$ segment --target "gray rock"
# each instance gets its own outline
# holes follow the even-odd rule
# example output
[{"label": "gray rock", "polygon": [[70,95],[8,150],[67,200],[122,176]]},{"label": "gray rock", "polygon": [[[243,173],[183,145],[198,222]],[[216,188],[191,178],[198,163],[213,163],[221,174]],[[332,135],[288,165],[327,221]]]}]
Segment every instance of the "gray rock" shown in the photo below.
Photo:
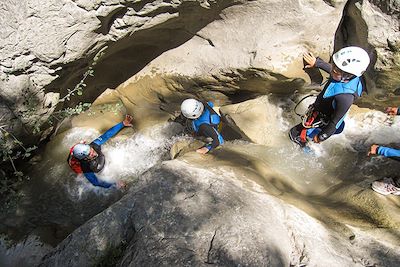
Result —
[{"label": "gray rock", "polygon": [[[36,97],[36,102],[45,102],[44,95],[40,91],[59,93],[62,97],[79,82],[94,56],[101,48],[108,46],[105,57],[99,61],[95,68],[96,78],[89,81],[83,99],[75,98],[65,105],[73,106],[83,100],[93,100],[107,88],[113,88],[141,70],[142,75],[171,72],[181,75],[219,75],[232,69],[260,68],[290,78],[310,79],[302,70],[301,54],[309,49],[327,60],[332,51],[334,34],[339,23],[344,1],[305,1],[301,2],[285,1],[278,2],[214,1],[153,1],[148,3],[125,1],[59,1],[51,0],[43,2],[6,0],[1,5],[0,70],[2,97],[15,104],[9,107],[12,114],[25,124],[26,132],[16,130],[21,128],[11,124],[10,129],[23,139],[31,135],[29,131],[38,114],[51,114],[52,110],[40,108],[41,104],[37,103],[37,112],[20,114],[20,110],[27,110],[21,97],[28,88]],[[383,75],[373,75],[373,65],[370,72],[369,81],[376,99],[388,101],[388,94],[379,89],[394,89],[399,87],[398,74],[398,1],[365,1],[361,4],[351,0],[345,7],[345,18],[339,27],[335,45],[352,44],[364,46],[373,56],[376,49],[376,69]],[[208,90],[219,90],[220,85],[216,85]],[[274,77],[265,77],[273,81]],[[141,69],[150,62],[144,70]],[[376,83],[377,90],[373,89]]]}]

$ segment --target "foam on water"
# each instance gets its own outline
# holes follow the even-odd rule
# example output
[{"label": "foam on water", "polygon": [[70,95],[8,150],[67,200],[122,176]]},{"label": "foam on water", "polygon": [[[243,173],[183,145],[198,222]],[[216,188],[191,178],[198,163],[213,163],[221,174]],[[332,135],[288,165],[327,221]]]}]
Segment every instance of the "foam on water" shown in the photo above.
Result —
[{"label": "foam on water", "polygon": [[[132,136],[118,135],[101,146],[106,159],[106,164],[103,170],[95,175],[100,179],[109,182],[114,182],[121,180],[128,182],[133,182],[141,174],[160,162],[169,158],[169,151],[172,145],[177,141],[191,138],[184,135],[178,135],[182,131],[182,127],[175,123],[169,123],[164,125],[153,127],[150,131],[143,133],[136,133]],[[87,191],[93,191],[99,194],[104,194],[110,192],[110,190],[105,190],[91,185],[83,175],[76,175],[76,182],[67,189],[73,198],[81,199]],[[82,139],[87,140],[93,140],[102,134],[93,129],[75,128],[65,136],[62,142],[64,146],[70,147],[78,141]]]},{"label": "foam on water", "polygon": [[[310,189],[315,193],[319,193],[333,185],[347,179],[352,179],[363,180],[361,178],[376,172],[371,167],[382,159],[379,157],[375,157],[371,158],[367,156],[369,148],[372,144],[387,145],[398,142],[398,134],[400,126],[398,117],[392,119],[387,115],[379,111],[366,111],[355,108],[355,112],[351,112],[345,119],[346,126],[343,132],[337,135],[333,135],[327,140],[318,144],[309,141],[310,152],[307,153],[296,144],[290,141],[288,137],[288,131],[292,127],[300,122],[300,118],[295,115],[293,111],[294,103],[286,98],[282,98],[276,106],[277,120],[267,123],[273,123],[278,125],[278,134],[270,135],[269,138],[277,139],[270,142],[276,146],[270,147],[267,146],[268,152],[265,158],[269,165],[273,166],[275,170],[294,181],[295,183],[304,188],[309,184],[313,184],[314,189]],[[307,104],[302,105],[304,106],[299,106],[299,110],[306,110]],[[362,169],[368,167],[368,172]]]}]

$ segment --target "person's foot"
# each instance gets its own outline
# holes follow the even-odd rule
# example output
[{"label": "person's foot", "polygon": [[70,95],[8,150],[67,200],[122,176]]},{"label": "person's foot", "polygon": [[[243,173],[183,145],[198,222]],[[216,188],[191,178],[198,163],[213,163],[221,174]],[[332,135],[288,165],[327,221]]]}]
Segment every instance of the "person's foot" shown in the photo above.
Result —
[{"label": "person's foot", "polygon": [[393,194],[394,195],[400,195],[400,187],[398,187],[392,178],[383,178],[383,179],[375,181],[372,184],[372,189],[376,192],[385,195]]},{"label": "person's foot", "polygon": [[300,136],[297,136],[296,134],[296,130],[294,126],[289,132],[288,134],[290,139],[301,147],[305,147],[306,143],[301,141]]}]

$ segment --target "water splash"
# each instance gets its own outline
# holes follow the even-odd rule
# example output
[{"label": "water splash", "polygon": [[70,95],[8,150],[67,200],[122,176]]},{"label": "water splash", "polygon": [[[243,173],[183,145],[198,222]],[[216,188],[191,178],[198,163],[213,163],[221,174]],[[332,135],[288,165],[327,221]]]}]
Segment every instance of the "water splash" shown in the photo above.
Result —
[{"label": "water splash", "polygon": [[[163,125],[154,127],[149,131],[142,133],[135,133],[133,136],[119,135],[110,140],[102,146],[102,151],[106,158],[106,164],[104,168],[101,172],[96,174],[99,179],[109,182],[115,182],[119,180],[123,180],[127,182],[134,182],[139,175],[164,160],[169,159],[169,150],[174,143],[180,140],[188,139],[190,137],[180,134],[183,128],[179,124],[173,123],[168,123]],[[85,196],[85,192],[92,191],[98,194],[107,194],[111,190],[105,190],[91,185],[83,175],[79,175],[75,177],[77,182],[68,188],[70,195],[77,200],[81,199]],[[96,130],[90,129],[75,128],[66,136],[62,142],[67,147],[72,145],[83,136],[87,140],[92,140],[101,135]]]}]

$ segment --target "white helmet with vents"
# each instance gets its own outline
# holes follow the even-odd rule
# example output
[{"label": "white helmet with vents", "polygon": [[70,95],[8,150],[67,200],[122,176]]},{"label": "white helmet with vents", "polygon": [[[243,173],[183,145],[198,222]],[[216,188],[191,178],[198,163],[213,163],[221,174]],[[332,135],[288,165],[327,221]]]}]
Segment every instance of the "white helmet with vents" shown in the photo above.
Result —
[{"label": "white helmet with vents", "polygon": [[86,144],[85,144],[80,143],[75,145],[72,152],[74,157],[81,160],[89,156],[90,152],[90,146]]},{"label": "white helmet with vents", "polygon": [[195,99],[187,99],[183,101],[181,105],[181,111],[184,116],[189,119],[195,119],[199,118],[202,113],[203,113],[204,107],[203,103]]},{"label": "white helmet with vents", "polygon": [[363,49],[359,47],[352,46],[346,47],[341,49],[333,55],[333,61],[338,68],[345,72],[355,75],[359,77],[364,73],[368,66],[370,62],[370,58],[367,52]]}]

